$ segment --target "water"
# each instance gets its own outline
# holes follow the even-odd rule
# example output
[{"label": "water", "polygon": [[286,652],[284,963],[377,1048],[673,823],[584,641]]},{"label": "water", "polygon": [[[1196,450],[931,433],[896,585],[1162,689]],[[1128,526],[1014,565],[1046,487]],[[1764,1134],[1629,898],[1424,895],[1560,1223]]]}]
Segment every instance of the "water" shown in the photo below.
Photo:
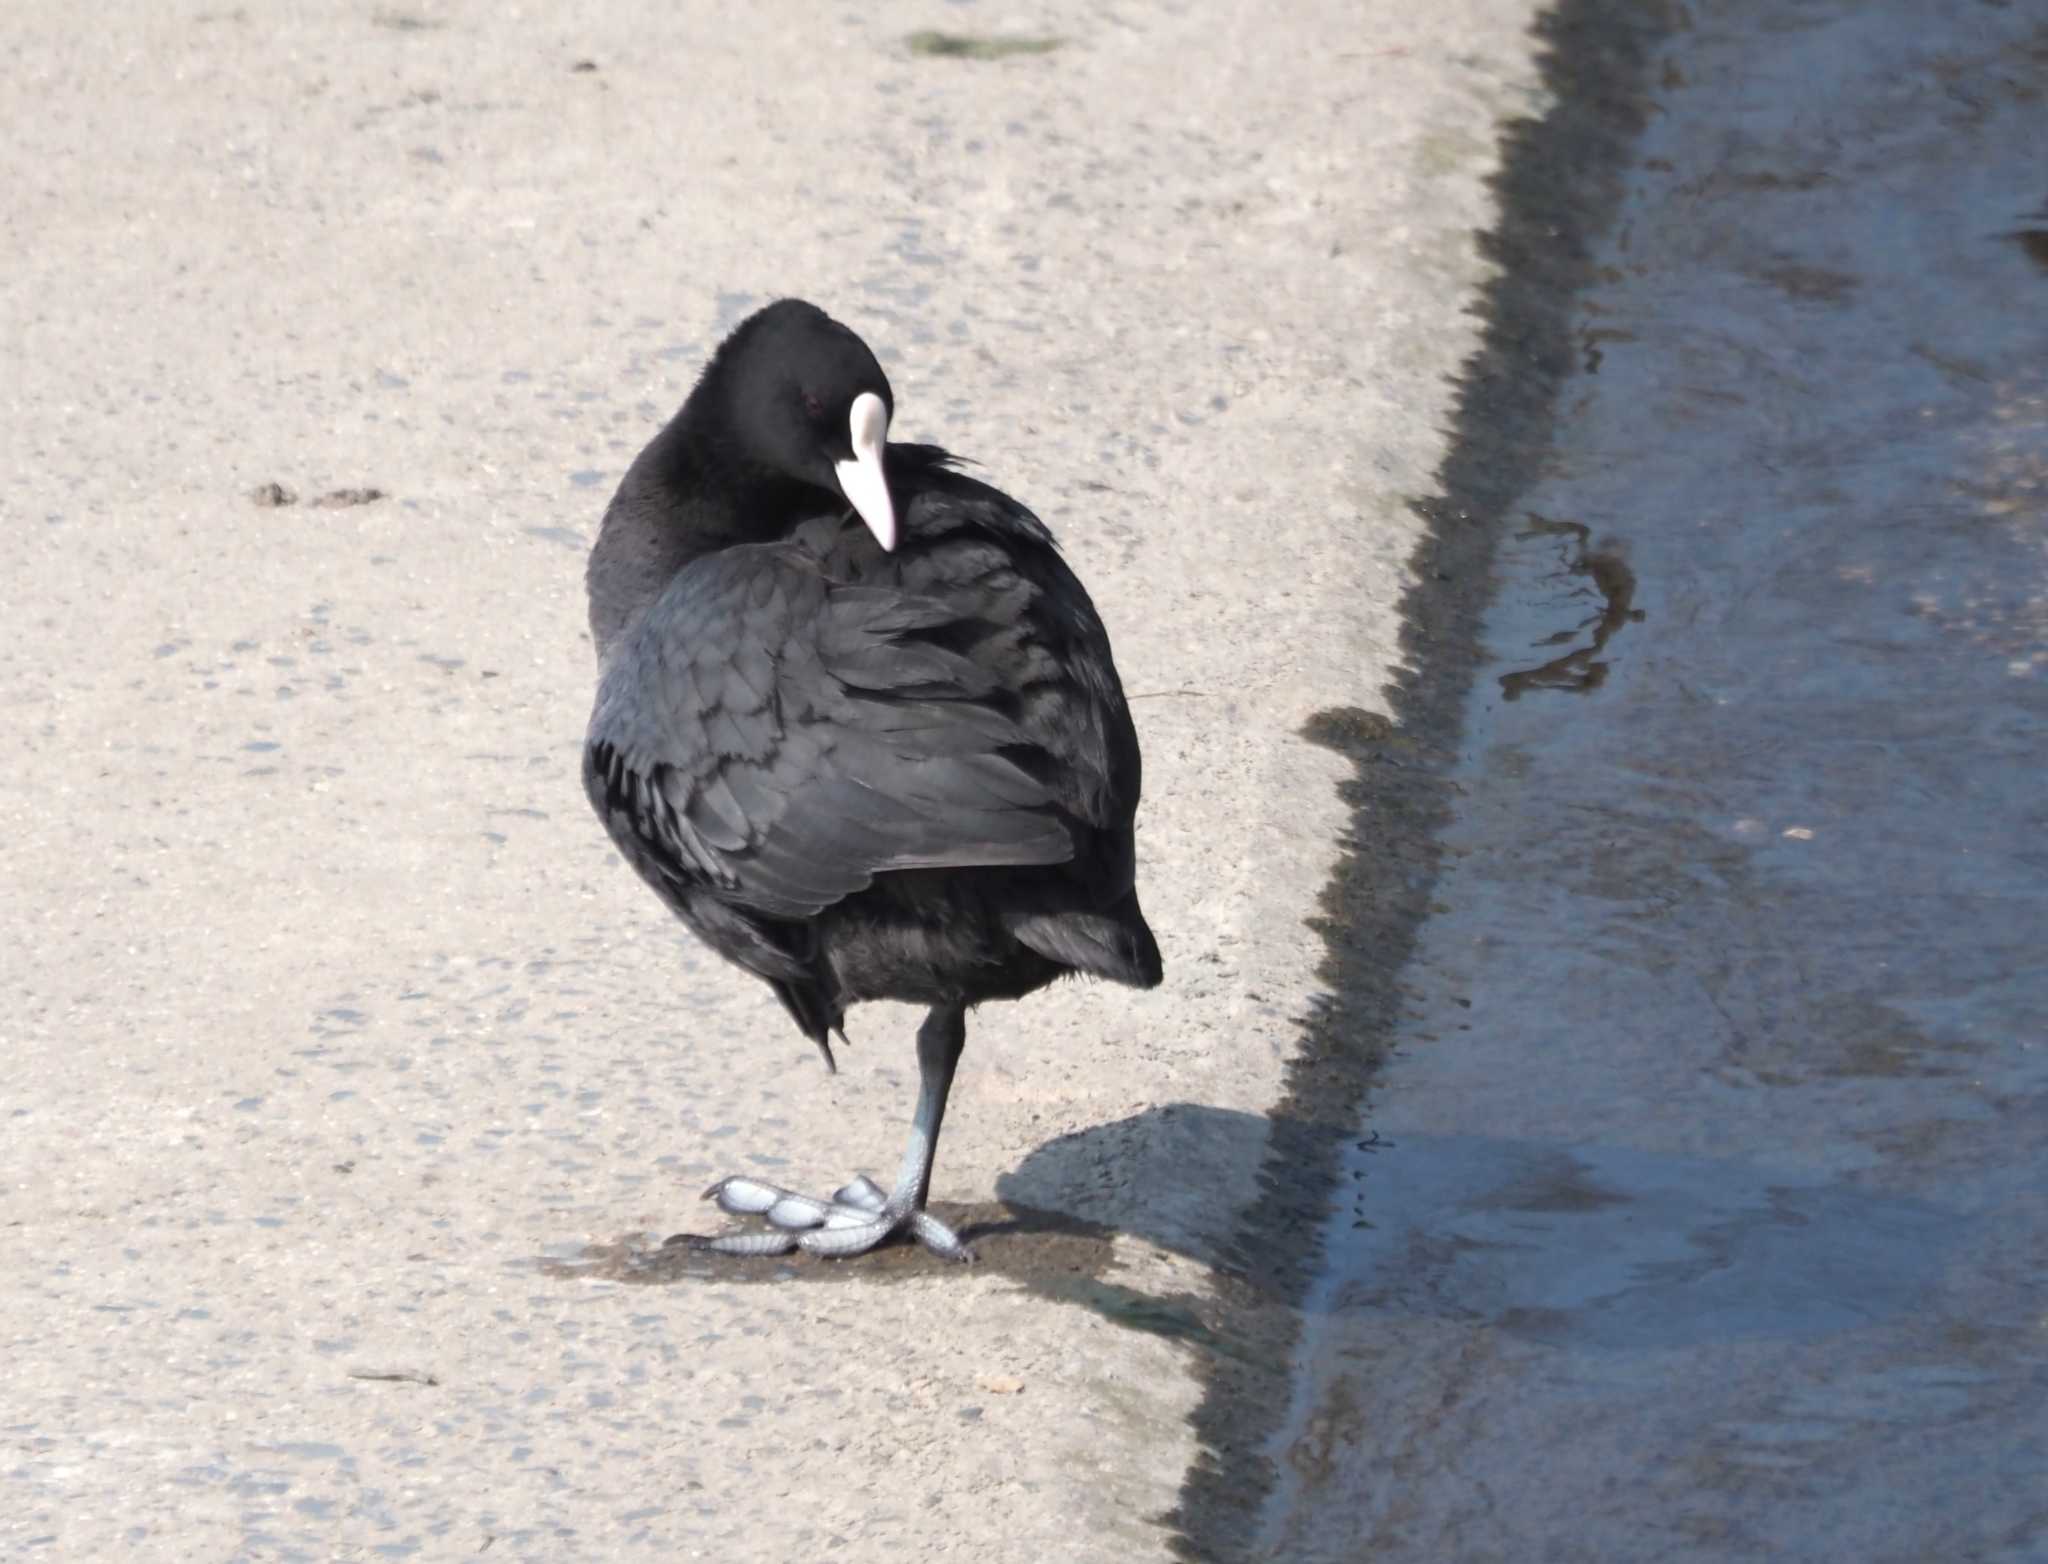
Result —
[{"label": "water", "polygon": [[1671,45],[1656,120],[1584,315],[1590,352],[1566,393],[1554,455],[1504,556],[1441,875],[1408,982],[1417,994],[1330,1231],[1333,1266],[1313,1297],[1264,1545],[1273,1559],[2048,1559],[2048,1175],[2048,873],[2048,280],[2027,242],[2048,195],[2037,153],[2048,31],[2024,6],[1762,3],[1719,7]]}]

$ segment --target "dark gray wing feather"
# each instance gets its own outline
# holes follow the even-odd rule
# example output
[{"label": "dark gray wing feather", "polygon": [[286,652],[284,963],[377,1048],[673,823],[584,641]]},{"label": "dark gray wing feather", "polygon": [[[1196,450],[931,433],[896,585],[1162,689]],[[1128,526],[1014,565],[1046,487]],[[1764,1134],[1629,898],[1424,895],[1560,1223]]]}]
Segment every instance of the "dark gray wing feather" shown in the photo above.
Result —
[{"label": "dark gray wing feather", "polygon": [[999,679],[990,668],[946,644],[943,632],[982,605],[976,596],[831,583],[813,559],[785,545],[722,550],[687,567],[613,651],[603,675],[586,748],[586,785],[611,834],[642,874],[678,901],[699,890],[773,918],[800,919],[867,886],[877,873],[916,868],[1051,864],[1070,860],[1076,844],[1048,786],[1007,755],[1030,746],[1026,733],[1004,709]]}]

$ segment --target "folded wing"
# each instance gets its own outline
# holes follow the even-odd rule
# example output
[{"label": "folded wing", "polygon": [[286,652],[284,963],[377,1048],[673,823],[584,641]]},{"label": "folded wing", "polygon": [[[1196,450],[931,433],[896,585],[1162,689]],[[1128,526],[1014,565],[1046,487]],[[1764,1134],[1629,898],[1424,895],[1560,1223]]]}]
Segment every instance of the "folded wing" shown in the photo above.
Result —
[{"label": "folded wing", "polygon": [[802,919],[867,886],[877,873],[915,868],[1055,864],[1074,856],[1075,837],[1047,785],[1000,669],[965,651],[987,640],[989,589],[936,576],[911,588],[832,583],[813,556],[783,544],[725,550],[689,565],[615,650],[602,679],[586,747],[585,785],[615,840],[640,872],[676,898],[706,892],[736,907],[777,919]]}]

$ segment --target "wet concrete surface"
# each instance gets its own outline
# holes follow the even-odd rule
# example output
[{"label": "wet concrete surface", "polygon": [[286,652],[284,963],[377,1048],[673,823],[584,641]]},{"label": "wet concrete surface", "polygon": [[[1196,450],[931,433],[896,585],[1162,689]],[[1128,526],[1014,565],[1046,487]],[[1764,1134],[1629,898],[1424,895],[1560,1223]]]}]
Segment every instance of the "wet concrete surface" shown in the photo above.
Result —
[{"label": "wet concrete surface", "polygon": [[1657,115],[1578,312],[1599,345],[1564,388],[1553,442],[1500,559],[1486,675],[1474,680],[1430,913],[1402,979],[1407,1000],[1328,1230],[1332,1267],[1314,1288],[1259,1556],[1276,1560],[1690,1559],[2043,1560],[2048,1548],[2048,966],[2048,294],[2014,228],[2042,205],[2039,122],[2048,91],[2048,26],[2026,6],[1754,3],[1696,9],[1663,48]]}]

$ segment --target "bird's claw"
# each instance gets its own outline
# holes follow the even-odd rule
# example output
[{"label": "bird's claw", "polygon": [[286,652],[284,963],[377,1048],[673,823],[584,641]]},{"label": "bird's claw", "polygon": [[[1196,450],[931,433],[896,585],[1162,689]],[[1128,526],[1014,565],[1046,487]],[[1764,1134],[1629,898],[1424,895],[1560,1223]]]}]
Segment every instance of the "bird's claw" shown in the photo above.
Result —
[{"label": "bird's claw", "polygon": [[798,1249],[819,1256],[845,1258],[864,1253],[904,1230],[939,1258],[969,1262],[975,1258],[972,1250],[947,1226],[921,1208],[895,1205],[872,1180],[860,1175],[836,1191],[830,1200],[822,1200],[737,1174],[717,1181],[703,1195],[729,1214],[760,1216],[768,1229],[711,1236],[686,1235],[682,1240],[691,1249],[743,1256],[776,1256]]}]

